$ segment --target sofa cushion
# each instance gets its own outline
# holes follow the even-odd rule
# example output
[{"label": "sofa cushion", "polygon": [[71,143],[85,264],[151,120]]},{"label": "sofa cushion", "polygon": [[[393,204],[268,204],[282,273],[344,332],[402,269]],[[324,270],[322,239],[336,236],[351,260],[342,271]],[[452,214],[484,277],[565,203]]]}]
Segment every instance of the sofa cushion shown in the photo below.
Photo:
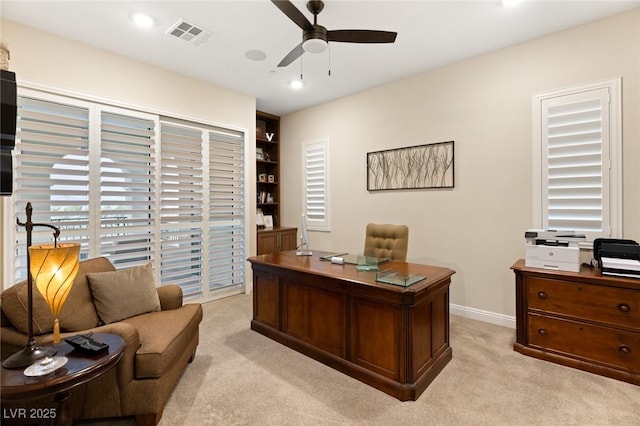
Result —
[{"label": "sofa cushion", "polygon": [[104,323],[108,324],[145,313],[160,310],[160,303],[155,286],[155,282],[151,262],[146,265],[123,269],[110,272],[88,273],[87,276],[98,315]]},{"label": "sofa cushion", "polygon": [[[115,269],[108,259],[102,257],[80,262],[80,267],[75,279],[73,286],[61,311],[59,319],[61,330],[71,332],[86,330],[97,326],[99,321],[88,284],[86,276],[86,272],[111,271]],[[2,310],[17,330],[23,333],[28,333],[28,291],[27,282],[23,281],[9,288],[2,292]],[[34,285],[33,290],[33,331],[35,335],[45,334],[51,331],[53,327],[53,317],[47,303]]]},{"label": "sofa cushion", "polygon": [[139,379],[161,377],[183,353],[188,344],[198,332],[199,324],[202,319],[202,308],[200,304],[187,304],[177,309],[149,313],[129,318],[121,322],[133,325],[138,331],[141,345],[135,356],[135,377]]}]

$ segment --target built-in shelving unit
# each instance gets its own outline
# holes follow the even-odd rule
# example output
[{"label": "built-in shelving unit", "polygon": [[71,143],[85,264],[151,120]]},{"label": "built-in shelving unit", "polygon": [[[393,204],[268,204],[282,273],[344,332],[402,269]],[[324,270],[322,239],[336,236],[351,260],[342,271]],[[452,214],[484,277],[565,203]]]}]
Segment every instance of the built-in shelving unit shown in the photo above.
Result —
[{"label": "built-in shelving unit", "polygon": [[279,161],[280,157],[279,143],[280,131],[280,117],[264,112],[256,111],[256,178],[257,182],[256,207],[266,216],[272,216],[273,227],[269,229],[258,229],[257,242],[257,254],[262,254],[287,250],[292,250],[296,248],[296,240],[297,228],[282,228],[280,213],[281,193]]},{"label": "built-in shelving unit", "polygon": [[280,197],[279,174],[279,149],[280,117],[263,112],[256,111],[256,152],[257,208],[262,210],[263,214],[273,217],[273,227],[280,225]]}]

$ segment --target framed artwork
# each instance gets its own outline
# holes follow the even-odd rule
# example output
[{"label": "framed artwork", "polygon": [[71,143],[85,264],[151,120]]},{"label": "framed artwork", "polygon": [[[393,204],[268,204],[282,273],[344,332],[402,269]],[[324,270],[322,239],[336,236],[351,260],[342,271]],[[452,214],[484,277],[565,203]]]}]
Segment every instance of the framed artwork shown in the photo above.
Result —
[{"label": "framed artwork", "polygon": [[274,224],[273,223],[273,216],[271,215],[264,215],[264,220],[266,229],[267,228],[273,228]]},{"label": "framed artwork", "polygon": [[259,147],[257,147],[256,150],[256,160],[264,160],[265,158],[264,152],[263,148]]},{"label": "framed artwork", "polygon": [[406,189],[454,188],[454,141],[443,142],[367,153],[367,191]]}]

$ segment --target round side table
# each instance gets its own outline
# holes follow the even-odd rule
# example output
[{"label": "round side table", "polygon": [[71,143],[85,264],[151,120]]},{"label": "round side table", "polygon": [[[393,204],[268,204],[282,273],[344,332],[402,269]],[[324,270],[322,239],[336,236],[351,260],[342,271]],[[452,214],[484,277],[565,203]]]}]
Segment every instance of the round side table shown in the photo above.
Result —
[{"label": "round side table", "polygon": [[[87,354],[76,350],[63,340],[57,344],[41,345],[54,347],[58,350],[56,356],[64,356],[68,358],[68,362],[62,367],[48,375],[37,377],[29,377],[24,374],[24,368],[18,369],[1,368],[1,391],[0,396],[3,407],[2,411],[2,424],[48,423],[56,425],[72,425],[72,416],[68,401],[74,387],[88,382],[104,374],[116,365],[122,357],[125,345],[124,340],[118,335],[106,333],[94,333],[91,337],[95,340],[109,345],[108,350],[97,354]],[[30,405],[30,401],[41,399],[51,397],[55,403],[55,407],[45,408],[40,406]]]}]

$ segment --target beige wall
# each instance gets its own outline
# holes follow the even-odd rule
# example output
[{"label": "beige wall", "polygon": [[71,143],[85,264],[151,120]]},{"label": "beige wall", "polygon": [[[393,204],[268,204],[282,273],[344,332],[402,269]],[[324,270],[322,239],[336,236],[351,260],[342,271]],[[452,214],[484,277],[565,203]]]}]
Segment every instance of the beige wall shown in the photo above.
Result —
[{"label": "beige wall", "polygon": [[[116,101],[120,103],[145,107],[154,111],[167,112],[211,123],[224,125],[247,131],[249,137],[248,146],[255,146],[255,98],[241,94],[95,48],[45,33],[10,21],[2,20],[0,37],[9,47],[11,54],[10,69],[15,72],[19,81],[34,83]],[[248,232],[250,252],[255,253],[255,236]],[[255,161],[248,161],[248,176],[255,176]],[[255,194],[255,188],[248,187],[248,194]],[[255,185],[255,179],[248,179],[249,186]],[[0,212],[4,200],[0,197]],[[253,197],[249,197],[249,203],[253,203]],[[255,219],[255,213],[248,216]],[[3,254],[0,247],[0,259]]]},{"label": "beige wall", "polygon": [[[515,260],[524,256],[524,231],[532,226],[532,150],[531,105],[533,93],[622,76],[623,89],[623,125],[624,237],[640,240],[640,89],[640,8],[630,12],[442,68],[283,117],[281,124],[282,139],[283,225],[298,226],[301,203],[301,143],[328,137],[331,145],[331,233],[310,232],[311,248],[356,252],[363,249],[366,222],[407,224],[410,229],[408,261],[443,265],[456,270],[451,288],[451,303],[496,314],[497,322],[508,322],[515,313],[514,277],[509,267]],[[455,140],[455,188],[451,190],[430,190],[366,192],[366,152],[449,140]]]}]

